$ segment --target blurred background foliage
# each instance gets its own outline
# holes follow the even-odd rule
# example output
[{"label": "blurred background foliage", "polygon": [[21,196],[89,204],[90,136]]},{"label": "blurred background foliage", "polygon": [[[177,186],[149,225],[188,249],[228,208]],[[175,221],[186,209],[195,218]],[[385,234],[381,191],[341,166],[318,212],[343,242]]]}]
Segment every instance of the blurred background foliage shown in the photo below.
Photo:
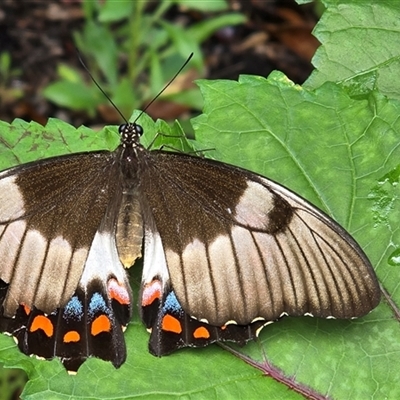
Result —
[{"label": "blurred background foliage", "polygon": [[[164,0],[153,4],[151,14],[146,8],[146,2],[106,2],[102,4],[87,0],[82,3],[84,14],[84,24],[82,29],[73,33],[74,43],[87,61],[89,69],[99,84],[107,93],[124,115],[130,115],[132,110],[141,107],[143,103],[152,100],[176,71],[177,66],[182,64],[191,52],[195,54],[190,66],[196,70],[195,75],[204,76],[205,68],[200,45],[218,30],[228,26],[234,26],[245,22],[245,16],[241,13],[229,11],[226,2],[222,0],[212,2],[214,14],[208,18],[194,23],[187,27],[168,21],[165,17],[175,4],[188,7],[188,11],[201,10],[203,2]],[[77,68],[72,68],[64,63],[57,65],[59,79],[44,88],[43,95],[55,104],[74,110],[84,111],[90,116],[94,116],[98,108],[109,105],[107,100],[93,83],[86,83],[85,78]],[[202,102],[198,90],[189,87],[176,91],[172,85],[166,95],[169,100],[201,110]]]},{"label": "blurred background foliage", "polygon": [[190,63],[162,96],[148,111],[152,116],[170,120],[177,118],[187,119],[190,115],[199,113],[202,108],[202,99],[193,81],[198,78],[218,78],[237,79],[240,73],[266,76],[274,69],[281,70],[296,83],[302,83],[309,75],[312,69],[310,60],[319,44],[311,32],[321,12],[319,2],[300,6],[293,0],[246,1],[242,0],[217,0],[209,1],[175,0],[124,2],[109,0],[62,0],[55,2],[16,2],[12,0],[3,0],[0,5],[0,120],[11,121],[17,117],[44,124],[49,116],[57,117],[75,125],[118,124],[121,118],[91,80],[79,61],[77,49],[96,80],[125,115],[129,117],[133,109],[142,108],[159,92],[193,51],[194,57]]}]

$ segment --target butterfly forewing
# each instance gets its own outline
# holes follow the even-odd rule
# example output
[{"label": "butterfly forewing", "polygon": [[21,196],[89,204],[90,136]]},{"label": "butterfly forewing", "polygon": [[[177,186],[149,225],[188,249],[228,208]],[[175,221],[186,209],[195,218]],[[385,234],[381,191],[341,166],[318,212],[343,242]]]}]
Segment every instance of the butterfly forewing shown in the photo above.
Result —
[{"label": "butterfly forewing", "polygon": [[19,305],[23,303],[30,307],[34,306],[45,312],[50,312],[66,303],[75,291],[82,273],[90,246],[96,232],[100,227],[111,198],[115,193],[116,179],[110,179],[110,175],[115,169],[112,153],[105,152],[69,155],[55,158],[10,169],[0,174],[0,257],[2,264],[0,271],[0,278],[9,284],[7,295],[3,304],[4,315],[12,316]]},{"label": "butterfly forewing", "polygon": [[250,324],[256,318],[274,320],[285,314],[298,316],[308,314],[321,317],[350,318],[364,315],[379,303],[379,288],[372,267],[361,249],[341,227],[300,197],[269,180],[247,171],[220,163],[184,155],[161,152],[148,153],[150,161],[140,182],[163,244],[171,283],[181,307],[194,318],[207,320],[211,325],[221,326],[232,320],[242,325]]}]

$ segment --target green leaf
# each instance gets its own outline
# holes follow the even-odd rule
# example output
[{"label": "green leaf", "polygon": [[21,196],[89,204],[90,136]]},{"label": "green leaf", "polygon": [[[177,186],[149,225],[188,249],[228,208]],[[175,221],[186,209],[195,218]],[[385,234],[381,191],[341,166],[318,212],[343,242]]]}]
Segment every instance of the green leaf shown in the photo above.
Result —
[{"label": "green leaf", "polygon": [[121,1],[109,0],[105,1],[104,5],[101,7],[98,19],[101,22],[112,22],[119,21],[123,19],[128,18],[132,14],[134,2]]},{"label": "green leaf", "polygon": [[226,1],[227,0],[210,0],[206,1],[186,0],[175,0],[174,2],[181,5],[186,7],[189,9],[197,10],[205,12],[210,12],[223,11],[228,9],[228,5]]},{"label": "green leaf", "polygon": [[385,1],[373,2],[366,0],[338,0],[334,1],[323,1],[328,8],[314,30],[314,34],[322,44],[313,58],[313,63],[316,69],[304,85],[309,88],[315,88],[327,81],[340,82],[352,88],[350,90],[362,95],[375,88],[388,97],[400,98],[400,57],[398,44],[400,39],[400,3],[395,1]]},{"label": "green leaf", "polygon": [[194,25],[188,28],[188,34],[191,38],[195,39],[197,43],[201,43],[210,37],[217,30],[228,26],[232,26],[241,24],[245,23],[246,19],[245,15],[237,13],[228,13],[230,14],[225,14],[205,20]]},{"label": "green leaf", "polygon": [[181,56],[185,59],[193,52],[194,54],[190,64],[196,66],[199,70],[204,68],[201,56],[201,51],[198,44],[195,39],[188,35],[184,28],[176,25],[171,24],[167,22],[159,21],[163,27],[168,33],[176,49]]},{"label": "green leaf", "polygon": [[11,57],[9,52],[4,51],[0,53],[0,79],[1,77],[0,83],[4,84],[8,77],[10,72],[11,61]]},{"label": "green leaf", "polygon": [[149,51],[160,54],[162,50],[161,50],[164,45],[168,42],[168,33],[163,29],[159,27],[151,25],[151,18],[147,16],[143,16],[143,22],[142,26],[146,27],[141,29],[146,29],[146,35],[143,36],[142,45]]},{"label": "green leaf", "polygon": [[93,151],[105,149],[113,149],[118,145],[119,141],[116,127],[113,127],[112,132],[106,127],[99,132],[95,132],[88,128],[82,126],[77,129],[66,123],[60,120],[50,118],[44,127],[35,122],[28,123],[20,119],[16,119],[10,124],[0,121],[0,169],[4,169],[16,165],[54,156],[84,151]]},{"label": "green leaf", "polygon": [[164,76],[161,64],[159,55],[157,50],[155,51],[151,51],[150,56],[150,85],[151,93],[156,93],[160,91],[160,90],[164,85]]},{"label": "green leaf", "polygon": [[73,68],[66,64],[62,63],[60,63],[57,67],[57,72],[62,81],[63,80],[74,83],[77,83],[81,85],[84,84],[84,83],[81,76],[79,71]]},{"label": "green leaf", "polygon": [[93,85],[89,86],[85,83],[78,71],[64,64],[60,64],[58,67],[58,73],[61,79],[55,82],[50,84],[42,90],[42,95],[49,100],[62,107],[66,107],[75,110],[83,110],[89,113],[89,115],[94,115],[97,105],[100,104],[101,98],[101,94],[97,87]]},{"label": "green leaf", "polygon": [[60,106],[69,108],[73,110],[84,110],[90,114],[88,115],[93,115],[98,104],[100,103],[99,98],[99,93],[97,88],[85,86],[79,83],[62,80],[51,84],[44,89],[42,93],[44,97]]},{"label": "green leaf", "polygon": [[140,101],[137,97],[137,91],[132,87],[132,83],[127,76],[120,79],[113,92],[112,97],[113,102],[114,102],[123,115],[129,115],[132,109],[136,107]]},{"label": "green leaf", "polygon": [[172,101],[183,105],[196,110],[201,110],[203,106],[203,99],[201,95],[197,89],[189,89],[184,91],[162,96],[165,101]]},{"label": "green leaf", "polygon": [[117,84],[117,46],[113,34],[106,26],[90,20],[88,20],[85,25],[82,36],[76,32],[74,36],[77,43],[81,51],[85,54],[91,54],[94,58],[96,67],[97,65],[106,77],[109,84],[113,86]]}]

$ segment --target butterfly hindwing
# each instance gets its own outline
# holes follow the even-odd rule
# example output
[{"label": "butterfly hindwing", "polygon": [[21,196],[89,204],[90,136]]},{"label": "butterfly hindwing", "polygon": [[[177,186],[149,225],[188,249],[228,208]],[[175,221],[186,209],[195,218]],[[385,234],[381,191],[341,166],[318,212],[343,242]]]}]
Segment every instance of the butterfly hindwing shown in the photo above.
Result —
[{"label": "butterfly hindwing", "polygon": [[178,349],[185,347],[203,347],[218,341],[231,341],[243,345],[248,341],[256,338],[261,328],[268,323],[264,320],[259,320],[247,325],[238,325],[233,321],[222,326],[213,326],[204,321],[199,320],[191,316],[183,310],[171,286],[161,241],[157,231],[153,230],[146,230],[145,243],[145,251],[146,257],[144,262],[142,285],[140,296],[140,307],[142,321],[150,332],[149,350],[153,355],[160,356],[167,355]]},{"label": "butterfly hindwing", "polygon": [[[129,282],[125,271],[118,259],[114,236],[98,232],[93,240],[81,279],[75,292],[65,305],[54,310],[50,313],[46,313],[35,307],[31,308],[23,304],[19,305],[16,314],[11,318],[3,316],[0,320],[0,329],[13,335],[17,340],[20,350],[28,355],[34,355],[48,359],[58,356],[69,371],[76,371],[83,362],[90,356],[95,356],[112,362],[117,368],[126,360],[126,348],[122,330],[128,324],[131,317],[131,309],[132,297]],[[4,300],[8,285],[0,281],[0,301]]]},{"label": "butterfly hindwing", "polygon": [[[178,301],[173,290],[167,290],[160,299],[155,300],[149,305],[143,306],[142,315],[144,321],[148,320],[153,322],[145,324],[151,333],[149,343],[149,351],[154,355],[159,356],[163,356],[171,353],[178,349],[186,347],[203,347],[215,342],[230,341],[243,345],[250,340],[255,339],[258,335],[259,331],[267,322],[259,320],[247,325],[238,325],[234,322],[220,326],[214,326],[192,317],[183,310]],[[155,317],[155,319],[149,317]]]}]

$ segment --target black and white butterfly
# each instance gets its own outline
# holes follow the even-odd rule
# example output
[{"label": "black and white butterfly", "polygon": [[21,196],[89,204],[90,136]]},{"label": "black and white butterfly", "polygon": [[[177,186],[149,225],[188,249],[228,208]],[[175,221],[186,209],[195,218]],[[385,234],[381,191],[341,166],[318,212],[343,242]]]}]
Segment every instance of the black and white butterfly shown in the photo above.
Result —
[{"label": "black and white butterfly", "polygon": [[280,185],[264,177],[231,165],[181,153],[146,149],[139,143],[143,128],[135,123],[120,125],[121,143],[115,151],[99,151],[60,156],[17,166],[0,173],[0,330],[14,335],[22,352],[50,359],[58,356],[69,370],[77,370],[87,357],[94,356],[111,361],[117,368],[125,361],[126,353],[123,330],[131,318],[132,296],[126,270],[144,253],[144,263],[139,301],[142,320],[151,333],[149,347],[151,354],[161,356],[186,346],[204,346],[217,341],[232,341],[242,344],[256,337],[263,326],[285,315],[298,316],[308,315],[326,318],[353,318],[365,315],[380,302],[380,290],[374,271],[364,252],[343,228],[302,198]]}]

